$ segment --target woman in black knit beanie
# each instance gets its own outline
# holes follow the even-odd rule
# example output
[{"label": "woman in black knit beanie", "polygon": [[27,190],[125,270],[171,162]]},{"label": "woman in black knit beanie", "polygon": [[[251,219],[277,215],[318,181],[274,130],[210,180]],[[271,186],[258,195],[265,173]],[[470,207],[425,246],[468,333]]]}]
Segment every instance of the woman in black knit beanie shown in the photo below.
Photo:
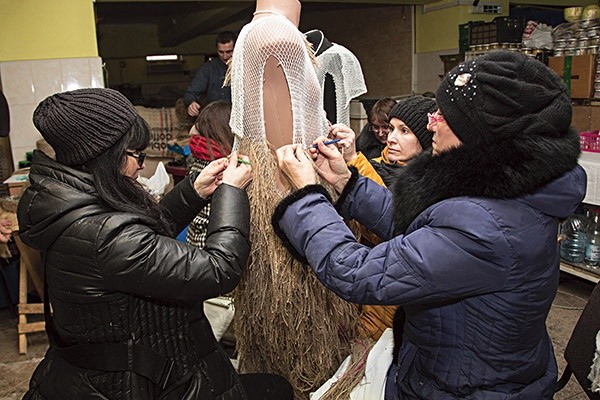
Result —
[{"label": "woman in black knit beanie", "polygon": [[[230,159],[220,158],[207,165],[200,174],[193,174],[183,180],[158,203],[136,181],[138,171],[144,168],[144,150],[150,139],[149,127],[123,95],[113,89],[78,89],[53,95],[38,104],[33,116],[34,124],[56,153],[56,161],[38,150],[34,154],[30,174],[31,186],[25,191],[18,206],[19,234],[24,243],[41,251],[45,265],[45,316],[50,348],[33,375],[25,399],[214,399],[291,398],[291,387],[283,378],[272,375],[239,375],[215,339],[202,307],[203,301],[231,291],[238,284],[249,257],[249,203],[245,188],[253,178],[247,157],[233,152]],[[177,241],[175,237],[208,202],[212,205],[205,246],[202,250]]]}]

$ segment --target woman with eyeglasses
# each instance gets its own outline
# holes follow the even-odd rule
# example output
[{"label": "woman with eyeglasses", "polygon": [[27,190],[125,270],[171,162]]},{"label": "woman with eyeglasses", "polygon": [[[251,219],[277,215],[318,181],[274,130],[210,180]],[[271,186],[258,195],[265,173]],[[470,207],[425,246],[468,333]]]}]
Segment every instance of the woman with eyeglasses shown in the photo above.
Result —
[{"label": "woman with eyeglasses", "polygon": [[[432,152],[422,152],[400,171],[397,181],[389,190],[349,169],[337,148],[318,141],[316,149],[306,152],[294,144],[277,150],[280,170],[298,190],[282,200],[272,217],[275,230],[298,257],[305,257],[322,284],[349,302],[402,306],[407,316],[402,328],[402,342],[395,349],[396,357],[386,370],[384,387],[380,388],[386,400],[428,399],[553,399],[557,376],[556,360],[545,322],[558,288],[560,255],[556,240],[559,221],[574,212],[586,193],[586,173],[577,163],[580,152],[578,133],[570,127],[572,110],[571,100],[562,79],[542,63],[515,52],[497,51],[463,62],[447,74],[436,93],[438,111],[430,114],[429,128],[433,130]],[[358,243],[344,221],[348,218],[358,221],[385,240],[372,249]],[[316,179],[317,173],[335,187],[340,196],[335,206]]]},{"label": "woman with eyeglasses", "polygon": [[349,166],[355,166],[361,175],[366,176],[378,182],[383,182],[386,186],[390,186],[398,169],[404,166],[423,151],[430,151],[432,142],[432,134],[428,129],[428,114],[437,109],[434,99],[416,95],[398,101],[388,114],[390,130],[386,137],[386,145],[378,156],[368,159],[365,154],[359,151],[355,144],[355,134],[348,126],[338,124],[333,126],[329,136],[341,139],[340,144],[344,149],[344,158]]},{"label": "woman with eyeglasses", "polygon": [[[220,158],[207,165],[200,174],[192,174],[181,182],[158,203],[135,180],[144,165],[144,151],[150,140],[149,127],[123,95],[111,89],[80,89],[50,96],[40,103],[33,114],[33,123],[57,154],[55,160],[38,151],[34,155],[29,177],[31,184],[20,200],[18,211],[20,236],[24,243],[41,251],[45,266],[45,319],[50,348],[34,373],[25,399],[230,399],[290,399],[291,387],[282,377],[266,374],[238,375],[227,356],[216,341],[203,311],[203,300],[230,292],[239,282],[249,256],[249,202],[244,188],[252,181],[252,170],[246,157],[233,152],[230,158]],[[212,206],[204,250],[177,241],[174,236],[208,203]]]},{"label": "woman with eyeglasses", "polygon": [[392,129],[389,123],[389,114],[396,103],[394,99],[387,97],[378,100],[372,107],[369,112],[368,118],[368,122],[361,131],[356,140],[356,149],[362,153],[368,160],[380,156],[382,151],[386,145],[387,136]]}]

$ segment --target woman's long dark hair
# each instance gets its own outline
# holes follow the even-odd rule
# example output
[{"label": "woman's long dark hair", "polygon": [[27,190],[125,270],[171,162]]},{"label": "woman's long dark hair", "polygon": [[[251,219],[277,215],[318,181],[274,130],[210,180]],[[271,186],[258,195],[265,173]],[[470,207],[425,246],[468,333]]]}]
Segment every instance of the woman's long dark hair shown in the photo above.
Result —
[{"label": "woman's long dark hair", "polygon": [[122,174],[127,160],[126,150],[143,151],[150,143],[150,129],[141,116],[137,116],[130,131],[99,156],[83,165],[93,176],[97,192],[104,203],[115,210],[141,215],[149,219],[153,228],[161,234],[171,235],[171,229],[164,211],[153,197],[135,180]]},{"label": "woman's long dark hair", "polygon": [[[218,100],[210,103],[202,108],[194,124],[198,133],[208,139],[214,140],[221,148],[219,149],[222,154],[227,154],[231,153],[234,140],[234,136],[229,125],[230,116],[232,107],[230,102]],[[211,160],[215,158],[213,154],[211,141],[207,140],[207,147]]]}]

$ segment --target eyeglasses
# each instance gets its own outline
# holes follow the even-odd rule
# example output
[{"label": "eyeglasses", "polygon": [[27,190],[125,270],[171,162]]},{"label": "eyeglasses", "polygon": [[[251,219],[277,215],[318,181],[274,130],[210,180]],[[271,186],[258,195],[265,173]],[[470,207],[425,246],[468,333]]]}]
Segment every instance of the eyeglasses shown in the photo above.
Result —
[{"label": "eyeglasses", "polygon": [[387,125],[378,126],[376,125],[371,125],[371,131],[375,133],[380,133],[378,132],[384,133],[388,133],[392,130],[393,130],[391,126],[389,124]]},{"label": "eyeglasses", "polygon": [[128,151],[126,151],[126,154],[129,156],[136,158],[138,166],[141,168],[143,165],[146,157],[146,153],[142,152],[136,153]]},{"label": "eyeglasses", "polygon": [[440,122],[444,122],[445,120],[442,114],[439,113],[439,110],[433,113],[427,113],[428,121],[429,124],[432,124]]}]

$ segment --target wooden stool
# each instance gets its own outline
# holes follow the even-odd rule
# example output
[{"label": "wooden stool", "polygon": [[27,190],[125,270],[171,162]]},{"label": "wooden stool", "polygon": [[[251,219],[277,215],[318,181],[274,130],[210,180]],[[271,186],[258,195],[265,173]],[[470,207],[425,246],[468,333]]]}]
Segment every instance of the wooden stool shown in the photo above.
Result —
[{"label": "wooden stool", "polygon": [[19,292],[19,300],[18,309],[19,321],[18,325],[19,343],[19,354],[27,354],[27,339],[26,335],[30,333],[44,331],[45,329],[45,321],[29,322],[27,320],[28,315],[35,314],[44,314],[44,307],[43,303],[28,303],[27,295],[28,291],[28,282],[30,279],[39,297],[43,300],[44,295],[43,268],[41,254],[37,251],[25,245],[18,236],[18,232],[13,232],[13,237],[16,243],[20,253]]}]

